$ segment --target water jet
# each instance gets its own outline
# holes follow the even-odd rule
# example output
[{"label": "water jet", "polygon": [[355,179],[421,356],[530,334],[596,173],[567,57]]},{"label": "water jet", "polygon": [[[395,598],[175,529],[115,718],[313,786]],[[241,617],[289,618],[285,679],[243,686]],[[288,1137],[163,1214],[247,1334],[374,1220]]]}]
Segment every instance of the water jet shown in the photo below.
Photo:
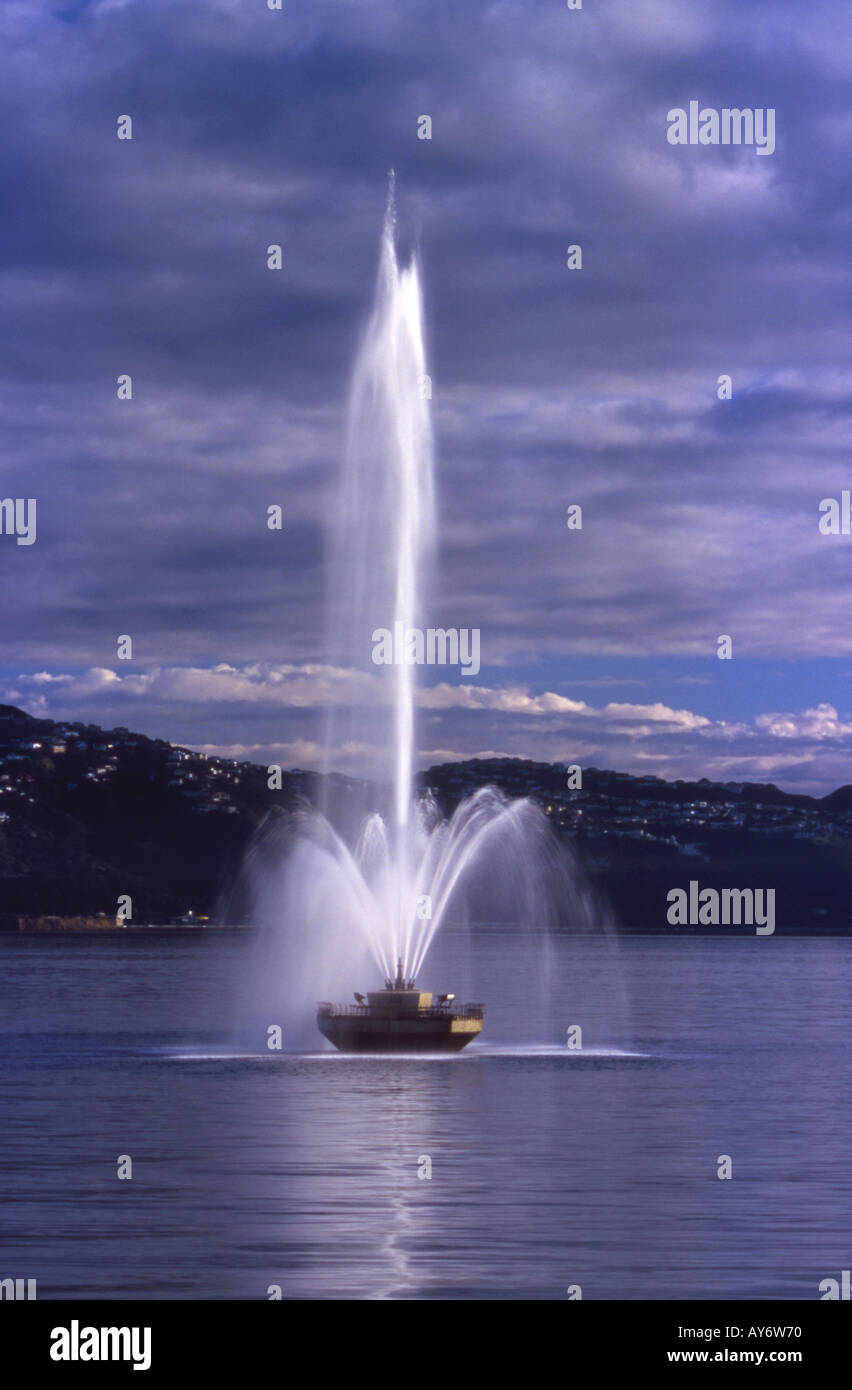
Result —
[{"label": "water jet", "polygon": [[[484,1016],[482,1004],[457,1005],[451,992],[435,996],[417,986],[433,939],[445,924],[494,919],[530,928],[542,969],[541,1026],[547,1017],[550,980],[541,930],[568,921],[589,922],[590,907],[574,857],[558,842],[543,811],[529,798],[511,800],[493,786],[480,787],[445,816],[429,791],[418,795],[414,782],[416,683],[419,666],[404,643],[392,643],[380,664],[373,656],[375,633],[422,633],[436,538],[432,437],[422,303],[417,257],[402,266],[397,256],[393,184],[382,236],[374,304],[355,362],[349,401],[338,515],[327,574],[328,668],[349,682],[327,708],[324,771],[329,775],[353,757],[359,774],[369,772],[372,789],[360,815],[332,790],[340,781],[326,775],[327,804],[281,816],[258,836],[248,858],[256,916],[273,927],[263,935],[256,964],[253,1005],[274,1018],[285,1004],[289,1043],[304,1047],[319,1033],[343,1052],[457,1052],[481,1034]],[[455,629],[436,628],[423,646],[423,665],[449,665]],[[472,629],[477,644],[460,676],[479,670],[479,628]],[[342,1004],[361,980],[369,987],[372,972],[373,991]]]}]

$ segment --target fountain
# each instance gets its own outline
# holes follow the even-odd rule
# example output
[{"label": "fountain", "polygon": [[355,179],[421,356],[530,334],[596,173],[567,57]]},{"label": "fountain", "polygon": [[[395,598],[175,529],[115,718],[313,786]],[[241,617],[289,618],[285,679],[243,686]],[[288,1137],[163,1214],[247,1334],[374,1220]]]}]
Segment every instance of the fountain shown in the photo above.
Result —
[{"label": "fountain", "polygon": [[286,977],[291,993],[333,986],[348,994],[365,969],[373,970],[385,986],[348,1004],[320,1003],[314,1026],[343,1051],[458,1051],[478,1035],[483,1025],[482,1005],[456,1006],[454,994],[431,995],[415,984],[437,932],[471,884],[499,885],[501,907],[510,901],[520,917],[546,896],[548,876],[561,884],[560,915],[580,900],[564,855],[542,812],[528,799],[510,801],[494,788],[483,788],[462,802],[449,820],[443,820],[432,797],[414,796],[416,666],[404,660],[385,667],[371,663],[370,642],[377,629],[410,632],[421,622],[436,540],[432,438],[419,271],[416,255],[403,267],[397,256],[393,177],[382,237],[375,302],[356,361],[351,390],[339,514],[329,574],[329,648],[335,670],[357,673],[371,694],[328,709],[326,772],[342,750],[369,749],[374,759],[374,786],[386,788],[386,805],[340,831],[341,805],[326,804],[323,812],[304,809],[265,828],[251,852],[254,879],[262,887],[255,905],[259,915],[285,917],[287,946],[264,962],[265,979]]}]

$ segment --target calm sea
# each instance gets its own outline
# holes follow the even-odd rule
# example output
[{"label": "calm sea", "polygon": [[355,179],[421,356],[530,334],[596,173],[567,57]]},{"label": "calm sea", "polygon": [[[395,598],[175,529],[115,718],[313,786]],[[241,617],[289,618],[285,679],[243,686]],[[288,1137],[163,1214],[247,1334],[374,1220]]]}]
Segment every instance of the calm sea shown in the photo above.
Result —
[{"label": "calm sea", "polygon": [[[561,1299],[576,1284],[586,1299],[818,1298],[818,1283],[852,1265],[852,939],[659,937],[625,940],[561,937],[551,944],[501,931],[447,934],[431,955],[420,984],[486,1003],[483,1040],[452,1059],[360,1059],[316,1052],[240,1054],[230,1040],[235,995],[252,949],[247,934],[172,935],[128,931],[105,938],[0,938],[0,1277],[37,1277],[39,1297],[262,1298],[277,1284],[286,1298]],[[132,1181],[116,1178],[119,1155],[132,1157]],[[582,1050],[567,1048],[568,1029],[582,1028]],[[716,1177],[722,1155],[731,1158],[731,1180]]]}]

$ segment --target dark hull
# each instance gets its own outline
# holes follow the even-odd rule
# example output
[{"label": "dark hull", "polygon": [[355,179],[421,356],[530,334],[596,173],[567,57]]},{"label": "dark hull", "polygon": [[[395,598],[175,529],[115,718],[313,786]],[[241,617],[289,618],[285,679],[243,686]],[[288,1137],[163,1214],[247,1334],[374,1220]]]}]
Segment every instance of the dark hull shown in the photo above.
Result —
[{"label": "dark hull", "polygon": [[439,1019],[360,1017],[337,1016],[319,1013],[316,1022],[321,1033],[339,1050],[346,1053],[414,1053],[459,1052],[481,1032],[481,1020],[458,1020],[450,1016]]}]

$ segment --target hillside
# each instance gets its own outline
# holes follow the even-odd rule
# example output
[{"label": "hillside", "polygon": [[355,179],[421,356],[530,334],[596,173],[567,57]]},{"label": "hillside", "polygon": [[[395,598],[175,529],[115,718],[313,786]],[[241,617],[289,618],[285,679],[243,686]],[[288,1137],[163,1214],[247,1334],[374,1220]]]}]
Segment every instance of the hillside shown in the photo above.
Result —
[{"label": "hillside", "polygon": [[[129,731],[35,718],[12,706],[0,706],[0,915],[113,915],[119,894],[132,895],[135,921],[166,921],[188,913],[239,913],[245,905],[229,892],[253,832],[269,812],[316,802],[323,788],[318,775],[297,771],[283,772],[280,791],[267,788],[267,767],[213,758]],[[600,893],[609,900],[623,929],[663,929],[666,891],[696,878],[704,886],[775,887],[779,931],[848,931],[846,896],[852,877],[852,787],[842,787],[821,800],[758,784],[667,781],[584,768],[582,790],[568,790],[565,767],[511,759],[444,764],[421,775],[447,814],[463,796],[490,781],[512,796],[531,795],[542,805],[558,834],[570,840]],[[327,789],[330,799],[368,804],[369,784],[335,775]]]}]

